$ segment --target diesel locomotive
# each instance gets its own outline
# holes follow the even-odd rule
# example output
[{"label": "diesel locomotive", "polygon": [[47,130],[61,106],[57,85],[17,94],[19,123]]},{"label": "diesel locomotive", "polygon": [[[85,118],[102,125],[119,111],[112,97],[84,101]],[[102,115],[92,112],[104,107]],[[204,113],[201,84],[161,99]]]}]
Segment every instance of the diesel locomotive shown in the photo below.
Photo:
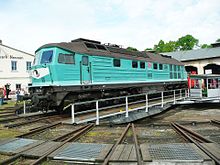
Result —
[{"label": "diesel locomotive", "polygon": [[187,83],[187,74],[182,63],[168,56],[144,51],[131,51],[124,49],[117,45],[109,44],[102,44],[98,41],[79,38],[71,41],[72,42],[51,43],[42,46],[36,50],[36,54],[31,71],[32,73],[32,83],[29,88],[30,95],[33,105],[43,110],[52,109],[61,110],[66,104],[81,101],[105,98],[125,95],[136,94],[146,92],[152,92],[186,87]]}]

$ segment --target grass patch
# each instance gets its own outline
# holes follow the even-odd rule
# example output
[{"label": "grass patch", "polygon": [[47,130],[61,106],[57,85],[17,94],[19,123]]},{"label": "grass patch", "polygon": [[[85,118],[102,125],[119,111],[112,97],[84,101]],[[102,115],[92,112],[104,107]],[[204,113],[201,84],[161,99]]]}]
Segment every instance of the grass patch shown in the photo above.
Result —
[{"label": "grass patch", "polygon": [[13,138],[17,136],[22,134],[24,132],[17,131],[19,130],[7,129],[1,129],[0,127],[0,139]]}]

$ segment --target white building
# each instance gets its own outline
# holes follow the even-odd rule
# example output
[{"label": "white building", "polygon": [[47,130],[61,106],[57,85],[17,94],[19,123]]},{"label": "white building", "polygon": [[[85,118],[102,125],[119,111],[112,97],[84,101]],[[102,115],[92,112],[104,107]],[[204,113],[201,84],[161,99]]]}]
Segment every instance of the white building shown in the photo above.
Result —
[{"label": "white building", "polygon": [[17,88],[23,89],[27,92],[27,87],[30,82],[31,84],[30,70],[33,59],[34,59],[34,55],[16,49],[2,44],[2,42],[0,39],[0,88],[1,88],[8,83],[10,84],[11,91],[12,95],[15,92]]},{"label": "white building", "polygon": [[220,43],[214,43],[212,48],[208,48],[195,50],[181,51],[174,52],[164,53],[163,54],[171,56],[176,59],[184,63],[185,65],[186,71],[188,72],[200,74],[220,74]]}]

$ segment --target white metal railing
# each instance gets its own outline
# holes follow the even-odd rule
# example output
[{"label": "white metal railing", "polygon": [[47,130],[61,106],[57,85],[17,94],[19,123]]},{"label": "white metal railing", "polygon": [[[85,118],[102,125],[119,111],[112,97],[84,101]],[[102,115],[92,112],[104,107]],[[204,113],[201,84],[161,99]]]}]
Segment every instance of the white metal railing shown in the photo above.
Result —
[{"label": "white metal railing", "polygon": [[[161,107],[164,107],[164,104],[167,103],[173,102],[173,104],[176,104],[177,99],[178,100],[187,98],[187,95],[189,98],[189,90],[185,89],[177,89],[179,90],[174,90],[164,91],[152,93],[146,93],[134,95],[125,96],[109,98],[83,102],[73,103],[70,104],[65,107],[64,106],[64,110],[71,106],[71,114],[72,124],[75,123],[76,123],[75,118],[76,115],[80,115],[85,113],[96,112],[96,117],[91,118],[76,122],[79,123],[80,123],[92,121],[96,121],[96,125],[99,125],[99,120],[105,118],[121,114],[125,114],[125,117],[129,117],[129,112],[136,111],[141,109],[145,109],[145,113],[149,113],[149,107],[155,106],[157,105],[161,105]],[[120,99],[125,99],[125,104],[122,104],[104,107],[99,107],[99,103],[111,100],[117,100]],[[91,109],[84,112],[79,112],[75,113],[75,106],[79,105],[92,104],[90,103],[95,103],[96,107],[95,109]],[[111,108],[120,107],[122,106],[125,105],[125,111],[112,113],[110,114],[100,116],[100,111]],[[129,103],[129,98],[136,97],[138,96],[145,96],[145,100],[138,101]],[[144,103],[145,101],[145,104],[146,105],[135,108],[129,110],[129,105],[131,105],[139,103]],[[152,94],[158,94],[156,93],[161,93],[161,96],[159,97],[149,99],[149,95]],[[170,98],[171,98],[172,94],[164,96],[164,93],[173,93],[173,98],[173,99],[165,101],[165,99]],[[149,101],[153,101],[158,100],[161,99],[161,102],[153,104],[149,104]],[[183,93],[184,90],[185,96],[182,95]],[[179,93],[179,95],[176,94]]]}]

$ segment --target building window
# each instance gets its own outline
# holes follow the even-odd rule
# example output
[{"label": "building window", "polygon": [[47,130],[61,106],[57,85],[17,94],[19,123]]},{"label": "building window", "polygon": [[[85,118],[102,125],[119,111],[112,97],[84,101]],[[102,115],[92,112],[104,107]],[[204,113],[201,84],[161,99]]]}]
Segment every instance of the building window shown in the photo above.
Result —
[{"label": "building window", "polygon": [[16,84],[16,89],[21,89],[21,84]]},{"label": "building window", "polygon": [[31,70],[31,62],[27,61],[26,64],[26,69],[27,71]]},{"label": "building window", "polygon": [[140,68],[145,69],[145,62],[140,62]]},{"label": "building window", "polygon": [[159,64],[159,70],[163,70],[163,64]]},{"label": "building window", "polygon": [[132,61],[132,68],[138,68],[138,65],[137,61]]},{"label": "building window", "polygon": [[17,69],[17,61],[11,61],[11,69],[12,71],[16,71]]},{"label": "building window", "polygon": [[113,62],[114,67],[120,67],[121,65],[120,60],[118,59],[114,59]]},{"label": "building window", "polygon": [[158,67],[157,63],[153,63],[153,69],[155,69],[155,71]]}]

